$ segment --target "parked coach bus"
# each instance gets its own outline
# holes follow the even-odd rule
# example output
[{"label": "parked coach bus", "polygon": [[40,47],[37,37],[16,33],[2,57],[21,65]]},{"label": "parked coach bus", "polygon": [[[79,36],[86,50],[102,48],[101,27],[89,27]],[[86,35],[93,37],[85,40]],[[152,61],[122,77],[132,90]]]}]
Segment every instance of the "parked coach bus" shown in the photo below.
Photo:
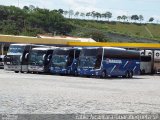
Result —
[{"label": "parked coach bus", "polygon": [[54,74],[69,75],[77,75],[77,68],[78,60],[81,50],[81,48],[79,47],[73,47],[75,48],[67,47],[69,48],[65,47],[67,48],[61,48],[54,50],[51,63],[50,68],[50,72]]},{"label": "parked coach bus", "polygon": [[160,50],[155,50],[154,53],[154,62],[153,69],[154,73],[160,73]]},{"label": "parked coach bus", "polygon": [[152,55],[152,51],[150,50],[141,50],[140,52],[141,56],[140,65],[140,72],[142,75],[145,74],[151,74],[152,72],[152,64],[153,60]]},{"label": "parked coach bus", "polygon": [[140,64],[141,74],[151,74],[160,73],[160,50],[143,50],[139,51],[141,52],[141,60]]},{"label": "parked coach bus", "polygon": [[15,71],[15,73],[22,72],[28,72],[28,58],[29,52],[33,47],[37,47],[39,45],[25,44],[11,44],[7,53],[7,54],[4,59],[4,69],[7,70]]},{"label": "parked coach bus", "polygon": [[104,47],[87,47],[82,49],[79,59],[78,70],[78,74],[81,76],[95,76],[104,78],[114,76],[120,76],[128,78],[130,78],[135,74],[139,74],[140,70],[140,52],[132,50],[128,50],[120,48]]},{"label": "parked coach bus", "polygon": [[36,47],[38,48],[34,48],[30,51],[28,63],[28,70],[29,72],[38,73],[45,73],[49,72],[49,65],[51,64],[49,64],[52,58],[53,51],[58,47]]}]

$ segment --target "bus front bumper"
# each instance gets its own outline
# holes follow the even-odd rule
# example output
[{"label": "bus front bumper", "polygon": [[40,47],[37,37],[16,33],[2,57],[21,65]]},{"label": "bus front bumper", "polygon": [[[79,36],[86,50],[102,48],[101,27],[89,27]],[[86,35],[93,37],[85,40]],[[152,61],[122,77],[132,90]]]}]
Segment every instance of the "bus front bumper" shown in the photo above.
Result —
[{"label": "bus front bumper", "polygon": [[21,65],[4,65],[4,69],[10,71],[20,71],[21,69]]},{"label": "bus front bumper", "polygon": [[56,74],[67,74],[68,72],[68,70],[64,68],[55,67],[51,67],[50,70],[51,73]]},{"label": "bus front bumper", "polygon": [[35,66],[29,65],[28,67],[28,71],[31,72],[45,72],[44,66]]},{"label": "bus front bumper", "polygon": [[82,69],[78,69],[78,75],[81,76],[100,76],[101,74],[101,70],[94,70]]}]

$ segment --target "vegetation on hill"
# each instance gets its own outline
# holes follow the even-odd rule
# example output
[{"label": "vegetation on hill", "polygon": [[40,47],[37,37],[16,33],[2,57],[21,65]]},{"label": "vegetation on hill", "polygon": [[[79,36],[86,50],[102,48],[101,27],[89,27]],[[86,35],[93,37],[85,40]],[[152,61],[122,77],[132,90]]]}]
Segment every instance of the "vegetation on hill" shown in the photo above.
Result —
[{"label": "vegetation on hill", "polygon": [[[150,40],[160,40],[160,25],[158,24],[152,24],[154,23],[146,24],[142,23],[143,19],[143,15],[132,15],[131,18],[134,22],[135,23],[127,22],[127,18],[128,19],[125,15],[116,17],[119,22],[111,21],[109,21],[112,16],[112,12],[108,12],[101,14],[97,12],[93,11],[94,12],[82,13],[78,12],[74,13],[73,9],[68,12],[61,9],[57,10],[52,10],[37,8],[31,5],[29,7],[25,5],[22,9],[14,6],[0,6],[0,34],[26,35],[27,36],[35,36],[38,34],[42,34],[49,33],[59,35],[67,35],[83,37],[91,37],[97,41],[103,42],[110,41],[124,41],[119,39],[126,39],[125,43],[126,41],[127,43],[127,39],[130,39],[130,41],[137,39],[142,43],[141,39]],[[155,18],[149,18],[152,19],[148,21],[152,22]],[[92,17],[94,18],[92,19],[88,19]],[[135,21],[139,20],[139,22]]]},{"label": "vegetation on hill", "polygon": [[39,33],[52,33],[65,34],[70,32],[73,28],[69,23],[61,14],[56,11],[52,10],[36,8],[33,6],[28,7],[26,6],[22,9],[12,6],[0,6],[0,33],[3,34],[9,34],[22,35],[35,36]]},{"label": "vegetation on hill", "polygon": [[88,34],[89,32],[91,36],[96,34],[95,33],[103,34],[101,35],[105,36],[103,40],[101,38],[101,41],[112,41],[112,40],[108,34],[112,34],[111,33],[120,35],[126,37],[124,36],[128,36],[132,38],[146,39],[155,40],[160,40],[160,25],[158,24],[146,24],[138,23],[114,22],[95,21],[81,20],[72,20],[72,22],[70,22],[74,25],[72,26],[76,26],[76,29],[73,30],[72,33],[73,34],[77,36],[79,36],[83,37],[88,36]]}]

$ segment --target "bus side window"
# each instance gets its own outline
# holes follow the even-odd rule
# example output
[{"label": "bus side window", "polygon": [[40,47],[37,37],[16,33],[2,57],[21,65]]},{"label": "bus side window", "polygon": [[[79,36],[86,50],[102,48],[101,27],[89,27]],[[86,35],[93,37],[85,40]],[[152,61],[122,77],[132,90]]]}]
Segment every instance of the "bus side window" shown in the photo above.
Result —
[{"label": "bus side window", "polygon": [[102,56],[100,55],[98,55],[95,63],[95,69],[96,69],[100,68],[102,59]]},{"label": "bus side window", "polygon": [[70,66],[72,64],[74,57],[74,50],[71,50],[69,53],[67,60],[67,66]]},{"label": "bus side window", "polygon": [[80,53],[81,51],[80,50],[76,50],[75,55],[76,60],[78,58],[79,58]]}]

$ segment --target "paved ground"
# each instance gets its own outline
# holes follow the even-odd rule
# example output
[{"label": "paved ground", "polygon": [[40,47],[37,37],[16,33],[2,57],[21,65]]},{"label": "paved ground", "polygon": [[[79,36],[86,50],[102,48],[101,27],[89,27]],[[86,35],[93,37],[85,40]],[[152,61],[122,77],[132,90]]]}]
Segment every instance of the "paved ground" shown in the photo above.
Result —
[{"label": "paved ground", "polygon": [[46,113],[145,113],[160,112],[160,76],[137,76],[132,79],[123,79],[119,78],[109,79],[82,78],[76,77],[55,76],[49,75],[25,74],[16,73],[0,70],[0,113]]}]

